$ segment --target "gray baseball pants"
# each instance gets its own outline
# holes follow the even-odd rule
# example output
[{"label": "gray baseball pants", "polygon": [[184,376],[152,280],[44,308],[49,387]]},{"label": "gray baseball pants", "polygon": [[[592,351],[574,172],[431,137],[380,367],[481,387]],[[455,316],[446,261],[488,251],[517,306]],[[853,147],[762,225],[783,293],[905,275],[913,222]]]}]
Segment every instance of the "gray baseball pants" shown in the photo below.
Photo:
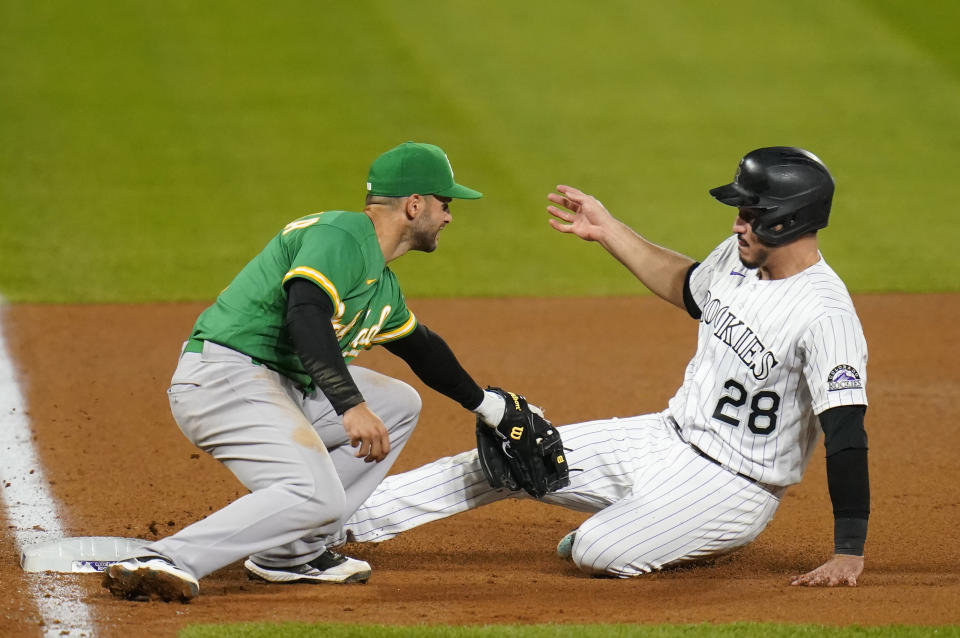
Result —
[{"label": "gray baseball pants", "polygon": [[339,416],[321,392],[305,395],[291,380],[253,361],[248,356],[211,342],[205,342],[202,353],[183,352],[167,393],[173,415],[186,438],[224,464],[251,492],[173,535],[147,546],[147,550],[167,557],[198,578],[248,556],[267,568],[300,565],[322,554],[329,536],[339,533],[344,521],[364,502],[389,471],[415,427],[422,403],[416,391],[406,383],[354,365],[348,368],[368,405],[385,423],[392,449],[383,461],[371,464],[355,457]]}]

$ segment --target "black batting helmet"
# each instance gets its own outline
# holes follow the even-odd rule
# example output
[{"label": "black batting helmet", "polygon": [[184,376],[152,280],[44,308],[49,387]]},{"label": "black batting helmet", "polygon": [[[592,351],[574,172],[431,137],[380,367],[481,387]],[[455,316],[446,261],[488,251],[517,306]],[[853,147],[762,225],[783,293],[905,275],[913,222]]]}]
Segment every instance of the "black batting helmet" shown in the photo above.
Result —
[{"label": "black batting helmet", "polygon": [[756,149],[741,158],[734,182],[710,190],[710,194],[719,201],[730,206],[757,209],[757,214],[752,223],[752,230],[762,242],[771,245],[785,244],[805,234],[827,226],[834,188],[834,181],[825,165],[813,154],[800,148],[779,146]]}]

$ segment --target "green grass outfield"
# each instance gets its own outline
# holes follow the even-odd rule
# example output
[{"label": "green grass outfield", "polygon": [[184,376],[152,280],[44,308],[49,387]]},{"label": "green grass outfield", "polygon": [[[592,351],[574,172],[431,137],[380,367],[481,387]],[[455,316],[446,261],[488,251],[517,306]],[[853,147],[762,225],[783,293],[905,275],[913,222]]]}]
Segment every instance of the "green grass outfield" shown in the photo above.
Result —
[{"label": "green grass outfield", "polygon": [[599,248],[555,233],[546,224],[544,195],[560,182],[581,186],[654,241],[700,258],[730,229],[731,211],[708,198],[707,189],[732,179],[739,156],[760,145],[804,145],[821,156],[839,181],[833,222],[821,241],[826,256],[854,291],[955,291],[960,285],[960,262],[951,253],[960,235],[956,179],[960,147],[960,50],[953,30],[960,21],[960,3],[950,0],[808,0],[801,2],[682,0],[483,0],[360,0],[348,2],[209,0],[89,0],[0,0],[0,292],[13,302],[140,302],[211,299],[283,223],[318,209],[360,207],[367,167],[376,154],[406,139],[433,141],[448,150],[459,180],[487,193],[481,201],[455,203],[455,219],[434,255],[412,254],[394,263],[408,296],[643,294],[634,279]]},{"label": "green grass outfield", "polygon": [[565,625],[489,626],[449,628],[424,626],[416,627],[394,627],[382,625],[355,625],[335,624],[313,625],[290,623],[279,625],[255,624],[241,624],[228,626],[196,625],[181,631],[177,638],[350,638],[474,638],[636,638],[920,638],[960,636],[958,627],[912,627],[900,626],[878,627],[828,627],[820,625],[780,625],[764,623],[752,623],[643,626],[633,625]]}]

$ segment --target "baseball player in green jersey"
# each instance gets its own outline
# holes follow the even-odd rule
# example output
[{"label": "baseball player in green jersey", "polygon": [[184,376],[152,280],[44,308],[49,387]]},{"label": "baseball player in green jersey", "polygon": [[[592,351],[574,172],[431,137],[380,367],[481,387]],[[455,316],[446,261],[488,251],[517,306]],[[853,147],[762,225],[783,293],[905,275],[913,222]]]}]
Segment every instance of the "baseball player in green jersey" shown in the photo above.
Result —
[{"label": "baseball player in green jersey", "polygon": [[184,346],[168,392],[173,417],[187,438],[227,466],[251,492],[173,535],[147,546],[141,554],[114,564],[105,569],[104,586],[120,598],[188,601],[199,593],[198,579],[241,558],[250,577],[271,582],[365,582],[372,572],[368,563],[334,553],[326,545],[388,472],[412,432],[420,413],[421,399],[410,385],[349,363],[362,351],[379,344],[405,360],[425,384],[448,396],[495,426],[506,409],[502,396],[482,390],[460,364],[444,340],[416,320],[388,263],[411,250],[435,251],[439,233],[452,219],[448,206],[452,199],[478,199],[481,193],[456,183],[447,155],[436,145],[406,142],[380,155],[369,168],[366,204],[363,212],[329,211],[308,215],[286,225],[200,316]]}]

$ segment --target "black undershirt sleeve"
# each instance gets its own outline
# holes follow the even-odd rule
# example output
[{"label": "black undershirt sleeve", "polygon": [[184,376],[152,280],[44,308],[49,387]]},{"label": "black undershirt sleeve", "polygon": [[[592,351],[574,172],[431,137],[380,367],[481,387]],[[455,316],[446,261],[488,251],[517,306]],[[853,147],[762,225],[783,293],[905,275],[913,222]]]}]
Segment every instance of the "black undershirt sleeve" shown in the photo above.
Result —
[{"label": "black undershirt sleeve", "polygon": [[870,498],[867,456],[867,437],[864,426],[865,405],[856,405],[832,408],[820,414],[820,421],[825,437],[827,480],[834,513],[834,530],[835,554],[863,555],[870,509]]},{"label": "black undershirt sleeve", "polygon": [[400,339],[383,344],[391,353],[403,359],[423,382],[433,389],[461,404],[465,409],[474,410],[483,401],[483,390],[462,367],[449,347],[441,337],[422,324],[418,324],[412,333]]},{"label": "black undershirt sleeve", "polygon": [[287,301],[285,325],[301,363],[314,382],[318,390],[322,392],[331,403],[337,414],[341,414],[365,400],[349,373],[331,323],[334,311],[332,300],[319,286],[303,278],[294,278],[287,285]]},{"label": "black undershirt sleeve", "polygon": [[696,262],[690,266],[686,273],[683,288],[683,300],[685,308],[692,318],[699,320],[701,316],[701,311],[694,298],[690,289],[690,279],[694,271],[700,264],[700,262]]}]

